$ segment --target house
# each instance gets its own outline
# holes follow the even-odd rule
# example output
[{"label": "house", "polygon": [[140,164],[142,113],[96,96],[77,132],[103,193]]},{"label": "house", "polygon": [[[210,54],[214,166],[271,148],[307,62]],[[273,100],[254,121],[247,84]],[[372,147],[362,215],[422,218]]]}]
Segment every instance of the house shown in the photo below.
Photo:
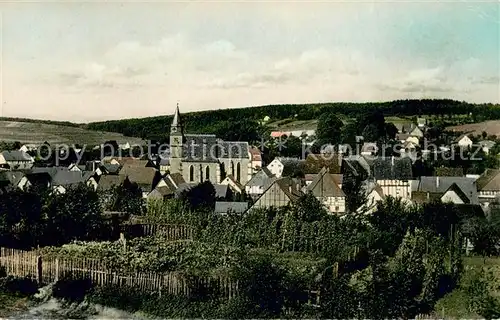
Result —
[{"label": "house", "polygon": [[424,134],[421,128],[412,123],[408,124],[403,125],[400,133],[404,133],[409,135],[410,136],[416,137],[419,138],[419,139],[424,137]]},{"label": "house", "polygon": [[79,165],[75,163],[73,163],[69,165],[68,168],[69,171],[86,171],[87,168],[86,165]]},{"label": "house", "polygon": [[0,167],[5,168],[12,170],[27,169],[31,169],[34,164],[34,158],[30,156],[30,155],[23,151],[14,150],[12,151],[2,151],[0,154]]},{"label": "house", "polygon": [[[130,182],[135,183],[142,189],[144,199],[148,197],[147,196],[154,188],[158,182],[161,178],[161,173],[154,168],[142,166],[140,163],[134,162],[128,164],[125,162],[118,175],[123,177],[127,177]],[[146,161],[144,165],[148,162]]]},{"label": "house", "polygon": [[94,172],[86,171],[71,171],[66,169],[54,171],[55,173],[52,177],[51,186],[54,191],[60,193],[65,193],[68,189],[77,185],[81,183],[84,183],[91,187],[95,190],[97,190],[98,186],[97,178],[94,177]]},{"label": "house", "polygon": [[[103,164],[99,165],[97,169],[95,169],[97,174],[111,175],[115,175],[119,174],[120,168],[121,170],[121,166],[120,164],[102,163]],[[89,168],[86,169],[89,170]]]},{"label": "house", "polygon": [[384,195],[397,198],[410,199],[411,197],[411,188],[410,181],[413,175],[412,170],[412,160],[408,157],[399,158],[393,157],[387,157],[383,158],[382,157],[374,159],[372,172],[376,183],[381,187]]},{"label": "house", "polygon": [[375,156],[378,152],[378,147],[376,143],[374,142],[364,142],[359,153],[363,156]]},{"label": "house", "polygon": [[462,134],[454,140],[454,143],[461,147],[468,148],[469,148],[472,146],[473,142],[467,134]]},{"label": "house", "polygon": [[232,189],[233,193],[236,193],[243,194],[245,190],[245,187],[244,187],[237,181],[232,177],[234,176],[228,175],[221,183],[221,185],[227,185]]},{"label": "house", "polygon": [[494,202],[498,202],[497,199],[500,198],[500,169],[486,169],[484,173],[479,176],[476,181],[477,188],[479,200],[483,207],[489,207],[490,204]]},{"label": "house", "polygon": [[300,168],[300,164],[304,162],[296,158],[277,157],[267,165],[267,169],[274,175],[278,178],[280,178],[284,175],[288,175],[292,174],[295,170]]},{"label": "house", "polygon": [[[342,188],[343,176],[343,174],[335,174],[329,173],[330,175],[338,186],[341,188]],[[314,179],[319,175],[317,174],[305,174],[304,179],[305,185],[306,187],[312,183]]]},{"label": "house", "polygon": [[253,204],[249,210],[263,209],[272,207],[277,208],[286,206],[290,205],[299,199],[302,194],[300,191],[300,185],[296,185],[292,179],[288,178],[281,178],[273,181],[271,185],[267,188]]},{"label": "house", "polygon": [[352,174],[355,176],[359,176],[363,178],[363,180],[372,175],[371,160],[359,155],[351,155],[351,156],[343,158],[341,170],[342,174]]},{"label": "house", "polygon": [[455,204],[468,204],[475,205],[479,204],[477,189],[475,179],[464,177],[450,177],[428,176],[422,176],[420,179],[412,181],[412,201],[417,203],[428,202],[439,199],[444,202],[451,202]]},{"label": "house", "polygon": [[[250,162],[252,171],[252,176],[254,172],[256,172],[262,168],[262,155],[261,151],[256,147],[252,146],[249,149]],[[250,178],[247,180],[250,180],[251,176]]]},{"label": "house", "polygon": [[384,201],[386,197],[385,196],[382,189],[379,184],[373,183],[369,183],[365,186],[366,194],[366,201],[357,211],[358,213],[369,214],[373,213],[376,209],[379,202]]},{"label": "house", "polygon": [[259,171],[249,180],[245,186],[245,190],[246,194],[255,199],[259,197],[277,178],[265,167]]},{"label": "house", "polygon": [[306,191],[311,193],[326,207],[329,212],[333,213],[337,213],[341,214],[346,212],[345,194],[344,193],[329,173],[329,170],[325,167],[318,173],[313,181],[307,186]]},{"label": "house", "polygon": [[496,145],[496,142],[495,141],[487,140],[482,140],[484,141],[480,141],[479,144],[482,149],[482,151],[486,153],[487,154],[489,154],[490,150]]},{"label": "house", "polygon": [[97,176],[96,180],[98,184],[97,189],[99,191],[107,191],[113,188],[114,187],[122,185],[125,179],[125,177],[124,176],[116,175],[99,175],[101,176]]},{"label": "house", "polygon": [[341,174],[342,156],[340,153],[336,153],[330,152],[332,153],[312,154],[308,154],[305,160],[304,165],[304,172],[309,174],[313,173],[315,174],[321,172],[322,168],[327,167],[330,173]]},{"label": "house", "polygon": [[213,211],[217,214],[224,214],[233,213],[240,214],[245,212],[248,208],[248,203],[246,202],[230,202],[216,201],[215,206],[215,210]]},{"label": "house", "polygon": [[25,173],[18,171],[2,171],[0,174],[0,184],[2,191],[2,193],[8,191],[18,189],[24,190],[29,183]]},{"label": "house", "polygon": [[417,118],[417,125],[420,129],[424,129],[427,125],[427,119],[422,117],[418,117],[420,118]]},{"label": "house", "polygon": [[36,151],[38,147],[36,144],[23,144],[18,150],[26,153],[34,151]]}]

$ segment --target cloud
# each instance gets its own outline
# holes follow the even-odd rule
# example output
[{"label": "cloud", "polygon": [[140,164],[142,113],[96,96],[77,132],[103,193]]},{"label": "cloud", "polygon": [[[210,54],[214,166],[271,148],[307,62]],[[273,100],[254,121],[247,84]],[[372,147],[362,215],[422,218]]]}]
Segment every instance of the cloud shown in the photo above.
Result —
[{"label": "cloud", "polygon": [[[106,92],[134,91],[140,88],[168,88],[175,92],[195,90],[220,94],[225,91],[236,90],[259,90],[255,92],[266,96],[270,90],[279,90],[284,98],[290,97],[290,90],[298,92],[298,88],[307,88],[316,87],[315,92],[319,92],[322,100],[394,99],[403,97],[438,96],[450,97],[468,92],[480,92],[484,85],[498,83],[498,78],[487,76],[487,67],[481,59],[473,58],[430,67],[421,61],[395,61],[349,47],[323,47],[305,50],[294,54],[282,55],[260,54],[249,49],[245,50],[236,46],[233,42],[223,39],[204,43],[196,42],[180,34],[174,34],[155,42],[147,43],[128,41],[111,46],[100,56],[95,57],[93,61],[82,61],[79,68],[61,70],[57,80],[59,85],[74,90],[100,90]],[[313,101],[315,97],[306,97]]]}]

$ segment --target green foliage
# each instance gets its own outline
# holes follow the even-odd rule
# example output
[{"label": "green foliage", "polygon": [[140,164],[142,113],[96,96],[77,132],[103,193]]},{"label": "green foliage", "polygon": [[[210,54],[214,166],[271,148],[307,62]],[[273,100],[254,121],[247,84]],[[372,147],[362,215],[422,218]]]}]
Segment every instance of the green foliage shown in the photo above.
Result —
[{"label": "green foliage", "polygon": [[108,232],[101,216],[102,212],[97,194],[88,186],[82,184],[72,188],[68,188],[64,194],[44,192],[38,193],[31,191],[26,192],[18,190],[13,190],[0,197],[0,244],[7,247],[30,248],[46,245],[54,245],[67,243],[75,239],[86,240],[100,238]]},{"label": "green foliage", "polygon": [[180,196],[180,199],[186,203],[191,210],[212,210],[215,208],[216,194],[215,188],[210,181],[207,180],[189,189],[183,191]]},{"label": "green foliage", "polygon": [[323,114],[319,117],[318,122],[316,133],[316,137],[321,145],[328,144],[337,144],[341,142],[341,131],[343,124],[336,114],[328,112]]},{"label": "green foliage", "polygon": [[[487,104],[473,104],[451,100],[427,99],[420,100],[400,100],[377,103],[333,103],[298,105],[269,105],[257,107],[204,111],[200,112],[183,114],[183,120],[186,126],[186,132],[207,133],[214,133],[214,127],[231,127],[231,123],[237,123],[245,119],[245,121],[259,121],[267,116],[276,120],[292,118],[297,114],[297,120],[311,120],[316,119],[325,112],[340,114],[350,117],[357,117],[364,113],[378,111],[386,116],[408,116],[418,114],[436,115],[451,114],[468,114],[472,112],[477,115],[477,120],[494,119],[500,118],[500,109],[497,105]],[[135,119],[118,120],[90,123],[85,127],[91,130],[117,132],[129,136],[142,137],[144,132],[147,132],[148,138],[158,140],[165,137],[165,128],[169,127],[172,121],[172,115]],[[362,132],[366,124],[358,132]]]},{"label": "green foliage", "polygon": [[100,200],[103,206],[104,210],[110,211],[121,212],[138,215],[142,214],[144,210],[144,202],[141,189],[136,183],[132,183],[127,179],[125,179],[124,183],[120,185],[115,185],[110,189],[100,193]]},{"label": "green foliage", "polygon": [[466,289],[469,297],[469,310],[487,319],[498,319],[500,316],[500,299],[497,297],[492,295],[492,291],[491,284],[494,283],[494,278],[482,268],[473,276],[473,277]]}]

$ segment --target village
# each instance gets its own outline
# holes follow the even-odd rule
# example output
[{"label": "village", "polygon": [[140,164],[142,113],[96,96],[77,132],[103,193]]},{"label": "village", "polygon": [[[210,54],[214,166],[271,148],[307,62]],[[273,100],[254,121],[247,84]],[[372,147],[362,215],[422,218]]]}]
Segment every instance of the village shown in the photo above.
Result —
[{"label": "village", "polygon": [[[302,156],[293,157],[277,156],[267,163],[263,161],[262,149],[242,141],[222,141],[214,135],[184,133],[181,114],[178,105],[170,129],[170,144],[162,151],[133,156],[129,145],[119,145],[105,156],[100,151],[101,158],[72,163],[64,154],[58,154],[67,164],[56,166],[36,166],[35,158],[41,149],[35,145],[23,145],[17,150],[0,152],[1,186],[3,191],[14,189],[26,190],[34,184],[45,186],[57,192],[64,193],[66,189],[82,183],[92,187],[97,192],[104,192],[127,181],[139,187],[145,204],[149,200],[164,200],[178,197],[181,193],[205,181],[211,181],[216,191],[215,212],[221,214],[231,212],[240,214],[260,208],[283,207],[292,203],[305,194],[312,193],[331,214],[370,213],[376,208],[377,203],[389,196],[402,199],[408,203],[423,203],[438,200],[458,205],[475,206],[488,213],[491,205],[496,205],[500,192],[500,170],[496,167],[484,168],[483,172],[468,173],[460,166],[451,168],[436,164],[436,160],[457,157],[470,157],[470,161],[478,163],[487,161],[480,155],[496,157],[497,141],[462,133],[445,133],[440,136],[440,142],[445,137],[449,144],[442,144],[432,149],[433,141],[428,139],[426,119],[419,117],[416,123],[400,125],[394,141],[401,149],[398,155],[386,155],[378,151],[379,147],[376,142],[364,142],[362,135],[357,137],[356,145],[325,146],[319,153],[306,152],[315,137],[315,130],[273,131],[266,139],[286,142],[287,137],[300,137],[303,142]],[[358,209],[346,204],[346,200],[349,196],[343,186],[344,176],[357,177],[364,195],[364,201]],[[425,172],[419,169],[424,162],[432,169]]]}]

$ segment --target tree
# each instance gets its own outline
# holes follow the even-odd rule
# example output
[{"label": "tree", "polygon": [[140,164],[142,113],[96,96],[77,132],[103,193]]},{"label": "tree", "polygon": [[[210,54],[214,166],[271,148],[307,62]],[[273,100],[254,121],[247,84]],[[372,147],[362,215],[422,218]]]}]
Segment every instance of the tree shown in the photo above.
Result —
[{"label": "tree", "polygon": [[370,142],[376,142],[379,138],[380,137],[379,132],[375,124],[369,124],[363,129],[362,134],[363,137],[365,141]]},{"label": "tree", "polygon": [[316,132],[316,136],[318,140],[322,145],[331,143],[332,144],[337,144],[341,142],[341,131],[343,124],[336,114],[329,112],[327,112],[322,114],[319,118]]},{"label": "tree", "polygon": [[215,206],[216,197],[216,193],[215,188],[211,182],[207,180],[197,185],[192,188],[182,191],[180,198],[189,206],[191,210],[214,210]]},{"label": "tree", "polygon": [[343,179],[342,189],[346,196],[346,206],[349,213],[354,213],[367,201],[366,198],[365,191],[363,187],[363,177],[356,175],[349,171],[344,174]]},{"label": "tree", "polygon": [[327,211],[321,202],[310,192],[306,193],[307,194],[301,196],[294,206],[294,213],[299,220],[305,222],[312,222],[320,220],[327,215]]}]

